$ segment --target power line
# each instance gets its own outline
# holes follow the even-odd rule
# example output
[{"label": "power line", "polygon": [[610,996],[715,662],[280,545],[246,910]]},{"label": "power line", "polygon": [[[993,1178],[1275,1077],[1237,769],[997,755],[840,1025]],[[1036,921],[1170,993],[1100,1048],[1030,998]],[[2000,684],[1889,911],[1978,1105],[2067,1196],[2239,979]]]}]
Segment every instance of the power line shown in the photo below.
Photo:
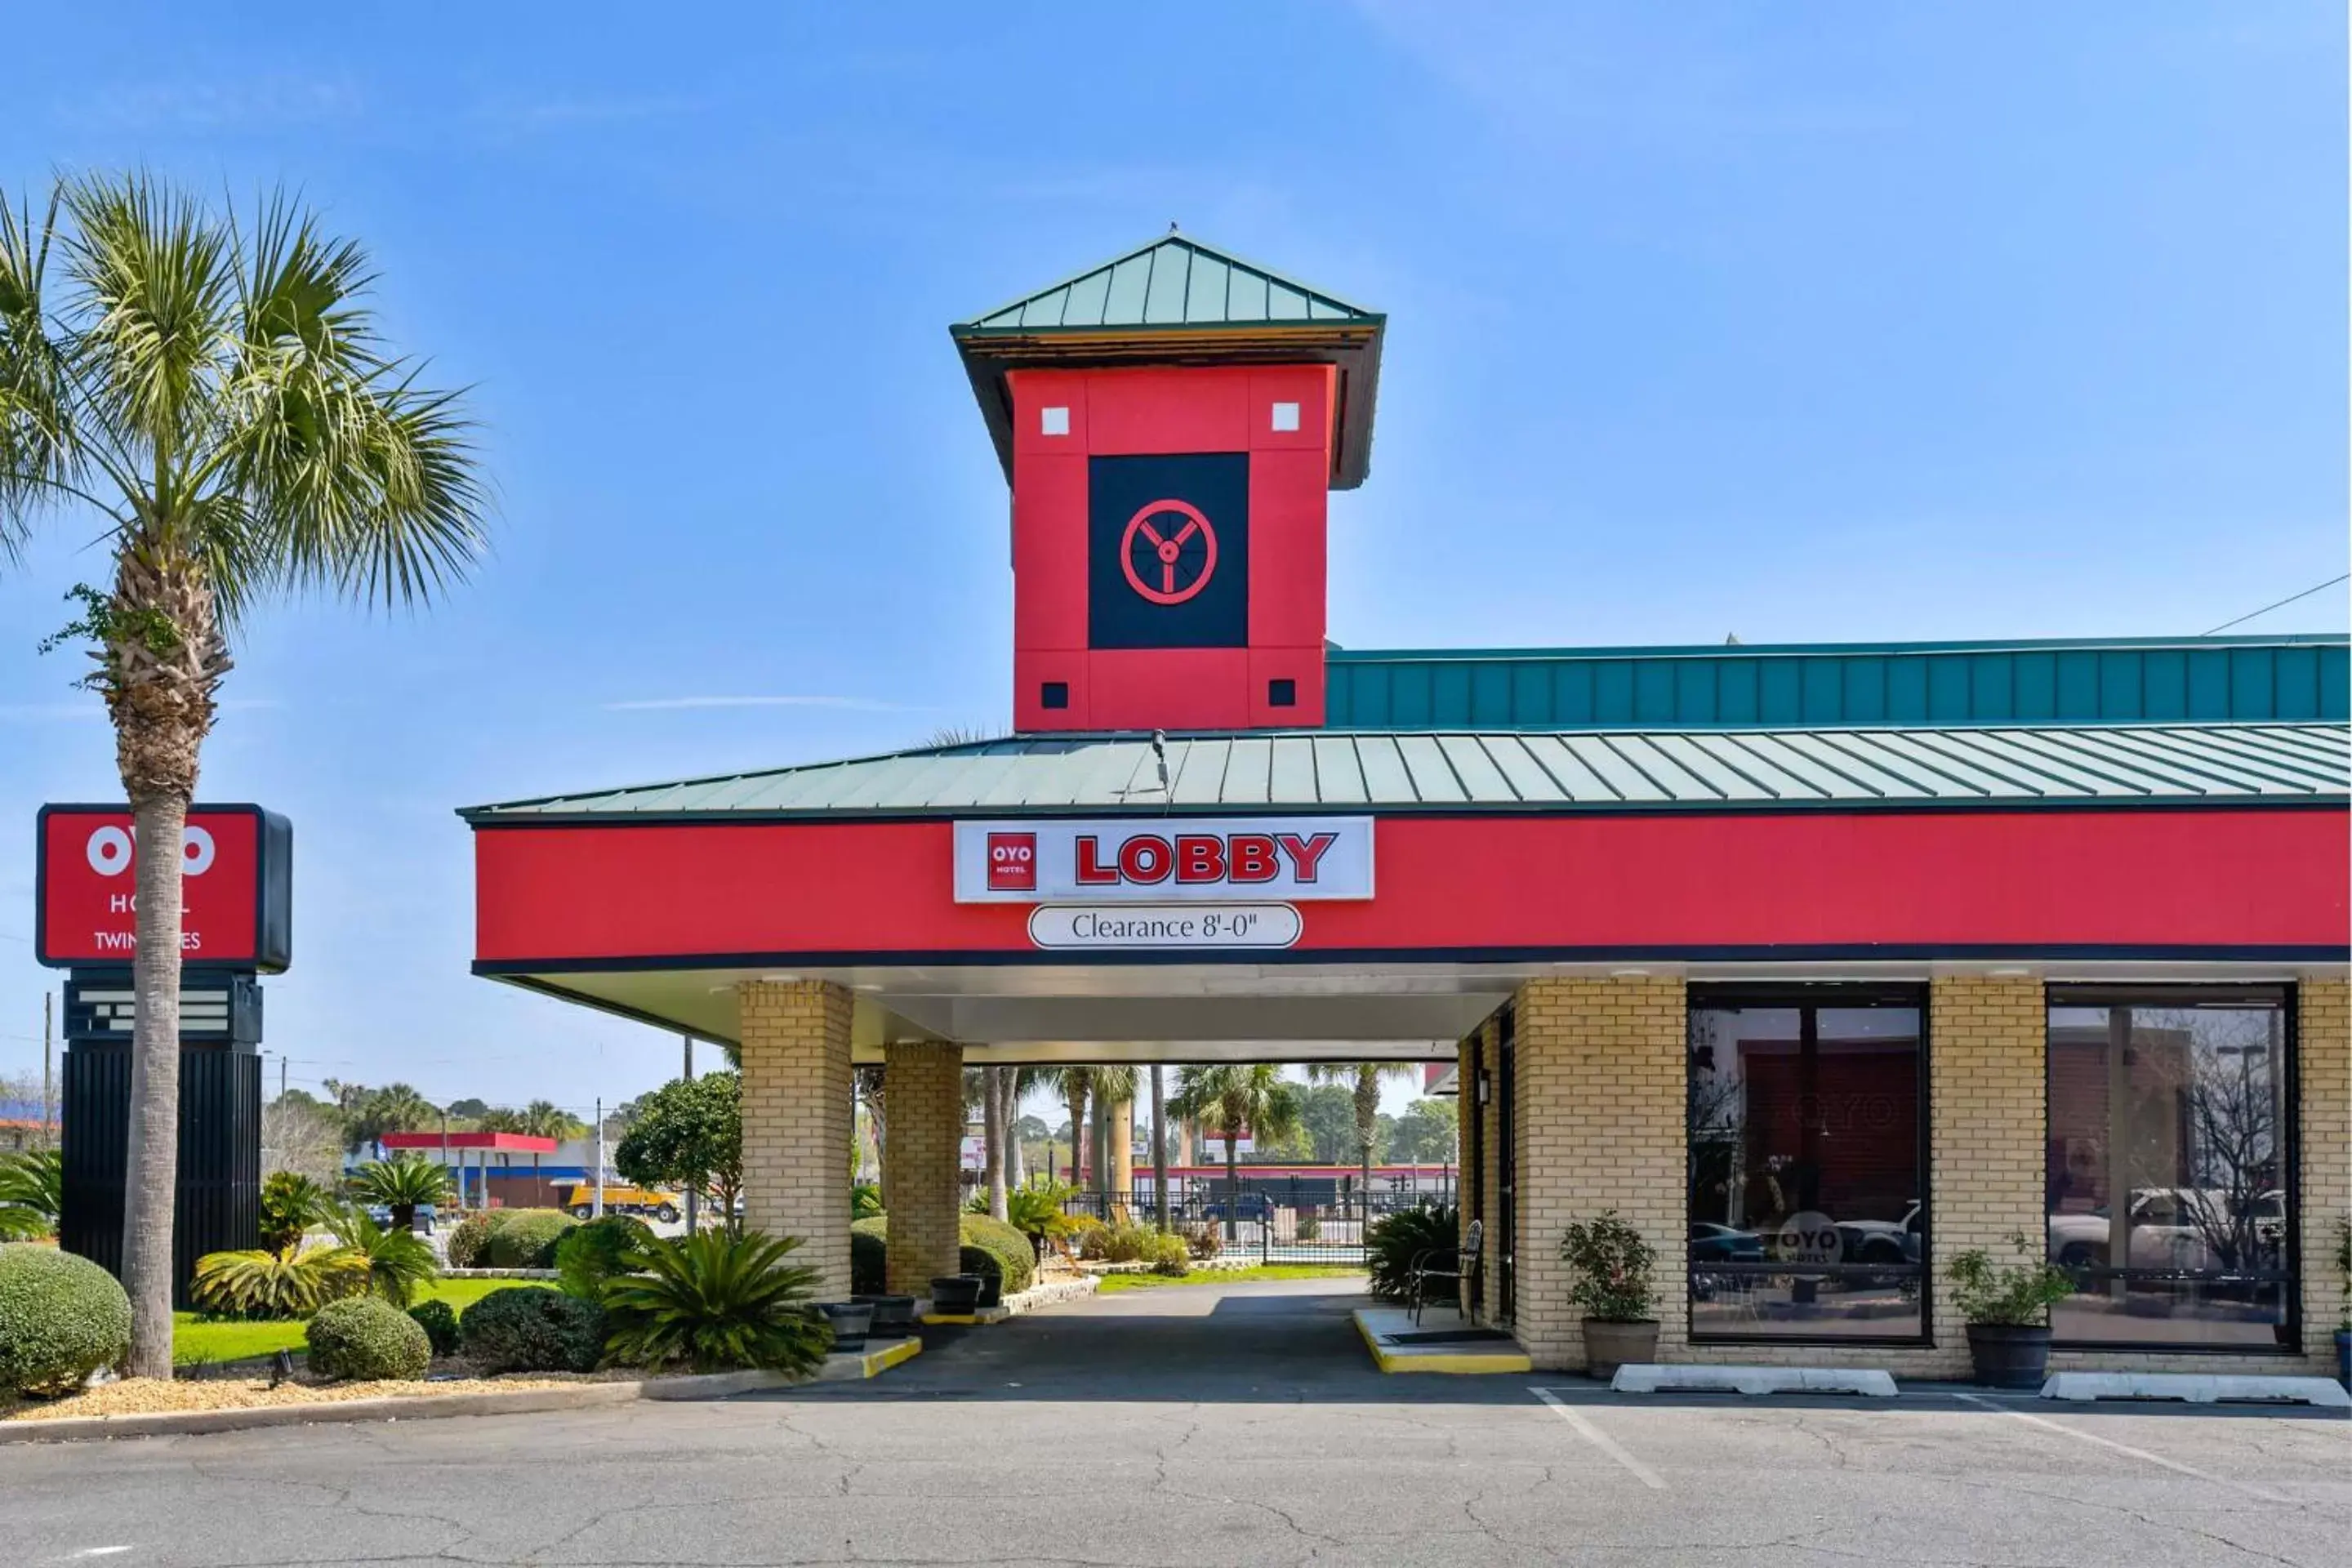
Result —
[{"label": "power line", "polygon": [[2230,621],[2225,622],[2199,635],[2210,636],[2302,599],[2352,578],[2352,573],[2347,573]]}]

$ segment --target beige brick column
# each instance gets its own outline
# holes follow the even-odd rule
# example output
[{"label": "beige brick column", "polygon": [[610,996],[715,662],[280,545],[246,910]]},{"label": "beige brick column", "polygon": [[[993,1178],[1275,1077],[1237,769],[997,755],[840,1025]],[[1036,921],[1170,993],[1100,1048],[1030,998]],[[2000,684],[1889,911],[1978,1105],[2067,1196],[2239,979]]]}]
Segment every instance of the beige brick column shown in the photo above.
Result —
[{"label": "beige brick column", "polygon": [[1966,1334],[1946,1269],[1961,1251],[1982,1247],[2002,1265],[2015,1260],[2010,1237],[2024,1234],[2038,1258],[2045,1242],[2046,1010],[2042,983],[2032,977],[1945,976],[1932,981],[1928,1028],[1933,1352],[1887,1359],[1904,1375],[1967,1375],[1971,1366]]},{"label": "beige brick column", "polygon": [[[1469,1200],[1468,1167],[1475,1155],[1467,1140],[1478,1059],[1478,1043],[1484,1025],[1457,1043],[1456,1109],[1457,1121],[1456,1177],[1457,1215],[1457,1246],[1466,1243],[1468,1226],[1477,1216]],[[1455,1306],[1466,1314],[1471,1309],[1467,1282],[1457,1283]]]},{"label": "beige brick column", "polygon": [[1581,1312],[1568,1301],[1569,1277],[1557,1254],[1569,1221],[1612,1208],[1640,1229],[1656,1251],[1661,1356],[1678,1356],[1685,1339],[1686,1034],[1685,985],[1677,977],[1555,978],[1527,982],[1517,993],[1515,1041],[1517,1228],[1515,1333],[1539,1369],[1582,1369]]},{"label": "beige brick column", "polygon": [[744,1190],[747,1226],[752,1230],[803,1239],[797,1258],[821,1273],[820,1300],[846,1300],[850,1292],[848,1167],[851,1131],[850,992],[837,984],[813,982],[746,982],[737,987],[741,1055]]},{"label": "beige brick column", "polygon": [[2299,1087],[2300,1257],[2303,1347],[2315,1372],[2333,1373],[2335,1353],[2332,1337],[2343,1309],[2342,1284],[2334,1266],[2339,1223],[2352,1214],[2352,985],[2340,979],[2303,981],[2298,990],[2297,1079]]},{"label": "beige brick column", "polygon": [[1500,1089],[1499,1022],[1491,1016],[1475,1033],[1478,1068],[1488,1086],[1489,1099],[1481,1114],[1481,1219],[1485,1222],[1477,1316],[1483,1321],[1493,1323],[1499,1310],[1500,1293],[1498,1215],[1501,1153],[1499,1103],[1493,1097]]},{"label": "beige brick column", "polygon": [[959,1182],[961,1142],[964,1124],[961,1092],[961,1047],[957,1044],[908,1043],[886,1046],[886,1079],[890,1123],[886,1149],[886,1190],[888,1194],[887,1289],[894,1294],[929,1297],[932,1278],[959,1273],[961,1192]]}]

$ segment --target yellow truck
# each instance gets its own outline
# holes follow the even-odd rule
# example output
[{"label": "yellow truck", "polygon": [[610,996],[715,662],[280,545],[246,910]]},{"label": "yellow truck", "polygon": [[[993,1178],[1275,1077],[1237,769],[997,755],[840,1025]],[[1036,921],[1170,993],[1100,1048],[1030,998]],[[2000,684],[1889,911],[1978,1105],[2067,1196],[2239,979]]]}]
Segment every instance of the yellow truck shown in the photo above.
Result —
[{"label": "yellow truck", "polygon": [[[603,1187],[604,1212],[648,1215],[672,1223],[681,1216],[680,1200],[674,1194],[654,1189],[608,1184]],[[576,1217],[586,1220],[594,1213],[595,1187],[585,1183],[573,1185],[564,1206]]]}]

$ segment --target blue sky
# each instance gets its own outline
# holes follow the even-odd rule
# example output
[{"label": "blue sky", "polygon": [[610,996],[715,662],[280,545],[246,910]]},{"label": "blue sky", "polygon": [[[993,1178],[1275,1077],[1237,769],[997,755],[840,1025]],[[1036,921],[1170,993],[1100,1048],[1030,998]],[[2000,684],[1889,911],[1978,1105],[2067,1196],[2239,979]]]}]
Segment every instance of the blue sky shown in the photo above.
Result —
[{"label": "blue sky", "polygon": [[[2113,3],[2060,6],[1192,5],[1179,18],[1130,6],[861,7],[304,6],[38,8],[15,19],[0,181],[11,198],[54,170],[143,163],[214,190],[291,183],[375,253],[389,331],[473,395],[500,503],[498,548],[475,582],[426,618],[282,605],[252,629],[205,758],[205,796],[270,803],[297,824],[297,967],[269,985],[268,1039],[302,1079],[406,1078],[433,1097],[623,1099],[674,1070],[668,1038],[469,978],[470,880],[458,804],[878,750],[1008,714],[1006,493],[944,327],[1181,223],[1191,232],[1391,315],[1371,479],[1332,502],[1331,635],[1356,647],[2195,633],[2347,569],[2346,24],[2341,5]],[[66,657],[35,657],[70,584],[103,570],[69,519],[0,583],[0,1071],[37,1066],[42,972],[30,963],[32,818],[41,801],[119,795],[107,731]],[[2345,629],[2340,587],[2246,629]]]}]

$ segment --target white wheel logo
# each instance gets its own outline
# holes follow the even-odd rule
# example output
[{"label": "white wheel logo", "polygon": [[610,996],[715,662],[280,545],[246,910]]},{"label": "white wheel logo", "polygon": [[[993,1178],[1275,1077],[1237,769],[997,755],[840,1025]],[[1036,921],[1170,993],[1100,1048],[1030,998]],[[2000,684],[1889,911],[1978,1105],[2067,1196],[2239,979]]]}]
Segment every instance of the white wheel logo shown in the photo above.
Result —
[{"label": "white wheel logo", "polygon": [[91,868],[103,877],[119,875],[129,869],[132,860],[133,842],[129,833],[121,827],[108,826],[94,830],[88,842],[87,858]]},{"label": "white wheel logo", "polygon": [[[130,832],[121,826],[106,826],[92,831],[85,851],[90,868],[100,876],[119,876],[131,869],[133,858],[134,841]],[[201,875],[209,869],[215,858],[215,842],[207,829],[192,826],[185,828],[182,848],[184,876]]]}]

